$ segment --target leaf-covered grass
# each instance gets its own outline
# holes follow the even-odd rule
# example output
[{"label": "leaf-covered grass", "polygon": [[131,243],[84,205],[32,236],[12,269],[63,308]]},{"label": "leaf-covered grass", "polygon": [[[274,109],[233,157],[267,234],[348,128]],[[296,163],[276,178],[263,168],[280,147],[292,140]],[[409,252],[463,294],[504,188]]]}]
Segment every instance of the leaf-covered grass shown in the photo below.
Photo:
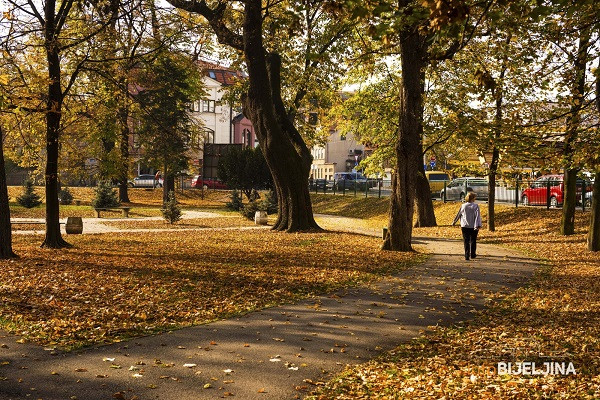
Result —
[{"label": "leaf-covered grass", "polygon": [[356,197],[349,195],[343,196],[339,195],[313,194],[311,196],[313,208],[313,212],[317,214],[325,214],[366,219],[386,220],[388,214],[389,198],[379,198],[369,197],[371,198]]},{"label": "leaf-covered grass", "polygon": [[[183,192],[177,190],[176,195],[177,201],[184,207],[207,208],[222,208],[228,200],[229,192],[210,190],[203,195],[201,190],[191,189],[187,189]],[[145,207],[162,207],[162,202],[163,189],[139,188],[130,188],[128,191],[129,198],[132,206]],[[79,201],[81,205],[89,207],[95,195],[93,187],[70,187],[69,190],[72,194],[74,199]],[[18,186],[10,186],[8,189],[9,196],[13,202],[22,193],[22,187]],[[40,195],[44,202],[45,188],[41,186],[37,186],[34,191]],[[75,206],[61,206],[61,208],[67,208]],[[44,210],[43,204],[39,209]],[[13,208],[11,202],[11,212]]]},{"label": "leaf-covered grass", "polygon": [[416,254],[383,253],[378,250],[378,240],[369,237],[346,234],[288,234],[257,230],[186,231],[175,230],[166,232],[86,235],[73,235],[68,238],[75,247],[71,249],[53,250],[39,248],[40,235],[14,236],[14,250],[21,258],[13,260],[0,260],[0,327],[21,335],[32,341],[69,348],[94,343],[109,342],[123,338],[197,324],[335,289],[396,271],[423,258]]},{"label": "leaf-covered grass", "polygon": [[[565,237],[558,234],[561,210],[501,206],[497,206],[497,232],[485,230],[487,215],[486,204],[481,204],[485,227],[480,234],[481,242],[495,243],[519,249],[542,260],[544,265],[529,286],[494,302],[473,321],[463,326],[439,328],[422,339],[403,345],[381,357],[365,364],[349,369],[326,385],[315,397],[319,399],[413,399],[436,398],[469,399],[536,399],[574,398],[593,399],[600,397],[600,254],[587,251],[585,243],[589,213],[576,213],[576,234]],[[578,374],[565,376],[555,375],[498,375],[494,370],[498,362],[511,362],[528,361],[537,363],[537,369],[544,369],[543,361],[572,362]],[[414,235],[460,237],[460,228],[449,226],[458,208],[458,204],[438,204],[436,208],[438,223],[446,226],[414,229]],[[373,218],[361,221],[367,226],[373,222]]]}]

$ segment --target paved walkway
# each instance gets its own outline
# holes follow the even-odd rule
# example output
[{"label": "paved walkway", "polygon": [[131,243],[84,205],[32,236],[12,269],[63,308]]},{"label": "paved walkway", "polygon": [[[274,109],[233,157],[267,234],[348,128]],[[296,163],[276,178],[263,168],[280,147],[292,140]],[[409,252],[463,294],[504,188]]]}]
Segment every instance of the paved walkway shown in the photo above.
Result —
[{"label": "paved walkway", "polygon": [[[109,223],[118,222],[153,221],[165,221],[161,215],[155,217],[131,218],[112,217],[92,218],[82,218],[83,226],[83,233],[88,234],[122,232],[153,232],[172,231],[172,229],[166,228],[145,228],[141,229],[133,228],[118,228]],[[20,222],[37,222],[40,224],[31,224],[31,230],[25,230],[13,231],[13,234],[43,234],[45,231],[44,218],[11,218],[12,223],[17,224]],[[213,212],[190,210],[182,210],[182,219],[219,218],[231,218],[233,217]],[[186,228],[189,230],[195,230],[217,229],[221,230],[256,229],[266,228],[263,226],[248,226],[236,227],[208,228],[204,227],[192,228]],[[66,218],[60,219],[61,225],[61,232],[66,235],[65,228]]]},{"label": "paved walkway", "polygon": [[467,262],[462,257],[462,243],[455,240],[416,238],[414,243],[425,248],[431,255],[428,261],[379,283],[251,313],[242,317],[184,329],[173,332],[65,354],[54,350],[15,342],[19,338],[0,334],[0,399],[88,400],[123,399],[159,399],[163,400],[212,399],[234,395],[236,399],[286,399],[301,398],[316,385],[342,370],[346,364],[361,363],[414,337],[431,325],[446,324],[470,318],[475,310],[483,308],[486,300],[491,294],[511,290],[523,284],[538,264],[516,252],[490,245],[480,245],[478,259]]}]

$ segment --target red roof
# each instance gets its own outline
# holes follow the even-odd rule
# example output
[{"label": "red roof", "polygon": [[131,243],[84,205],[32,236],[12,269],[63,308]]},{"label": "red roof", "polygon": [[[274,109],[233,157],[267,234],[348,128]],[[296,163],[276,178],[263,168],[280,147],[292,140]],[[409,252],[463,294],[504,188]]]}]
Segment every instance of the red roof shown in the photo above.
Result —
[{"label": "red roof", "polygon": [[244,74],[240,71],[236,71],[227,67],[221,66],[207,61],[199,60],[198,63],[201,69],[204,71],[205,75],[219,82],[224,86],[229,86],[234,84],[236,80],[244,78]]}]

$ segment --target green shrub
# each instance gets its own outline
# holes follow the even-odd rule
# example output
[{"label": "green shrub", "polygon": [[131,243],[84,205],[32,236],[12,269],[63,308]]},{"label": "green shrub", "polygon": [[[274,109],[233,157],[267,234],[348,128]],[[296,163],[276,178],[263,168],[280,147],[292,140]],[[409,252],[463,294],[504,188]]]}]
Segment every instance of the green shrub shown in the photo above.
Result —
[{"label": "green shrub", "polygon": [[23,187],[23,191],[22,195],[17,197],[17,203],[26,208],[31,208],[39,206],[42,202],[39,195],[35,194],[33,181],[31,178],[27,178],[24,182]]},{"label": "green shrub", "polygon": [[68,205],[73,203],[73,197],[70,191],[69,191],[68,187],[64,187],[66,188],[60,190],[58,194],[58,197],[60,204]]},{"label": "green shrub", "polygon": [[255,201],[251,201],[240,210],[241,214],[246,218],[250,220],[254,220],[255,212],[260,210],[259,209],[259,202]]},{"label": "green shrub", "polygon": [[109,181],[103,181],[98,184],[95,190],[95,197],[92,201],[92,206],[96,208],[107,208],[116,207],[120,204],[116,192],[113,188]]},{"label": "green shrub", "polygon": [[169,191],[168,196],[168,200],[163,204],[163,208],[161,210],[163,216],[169,223],[173,224],[181,219],[182,214],[181,209],[178,205],[175,197],[175,193],[173,191]]},{"label": "green shrub", "polygon": [[276,214],[278,211],[278,202],[276,192],[273,190],[269,190],[265,196],[265,198],[261,201],[262,205],[261,208],[263,211],[267,211],[268,214]]},{"label": "green shrub", "polygon": [[234,189],[230,197],[231,201],[227,203],[226,202],[226,207],[234,211],[240,211],[243,207],[243,205],[242,198],[239,191]]}]

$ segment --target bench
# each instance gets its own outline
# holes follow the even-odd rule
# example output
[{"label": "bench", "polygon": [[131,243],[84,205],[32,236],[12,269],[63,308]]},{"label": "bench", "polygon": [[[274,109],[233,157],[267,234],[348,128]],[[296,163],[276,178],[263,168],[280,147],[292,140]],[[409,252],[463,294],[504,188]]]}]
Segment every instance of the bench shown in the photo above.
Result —
[{"label": "bench", "polygon": [[100,213],[103,211],[110,211],[121,210],[122,212],[123,217],[128,218],[129,218],[129,212],[131,209],[131,207],[112,207],[108,208],[94,208],[96,215],[97,218],[100,218]]}]

